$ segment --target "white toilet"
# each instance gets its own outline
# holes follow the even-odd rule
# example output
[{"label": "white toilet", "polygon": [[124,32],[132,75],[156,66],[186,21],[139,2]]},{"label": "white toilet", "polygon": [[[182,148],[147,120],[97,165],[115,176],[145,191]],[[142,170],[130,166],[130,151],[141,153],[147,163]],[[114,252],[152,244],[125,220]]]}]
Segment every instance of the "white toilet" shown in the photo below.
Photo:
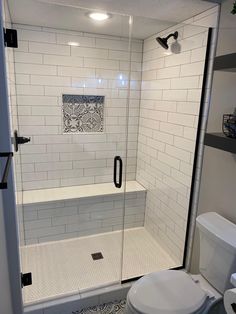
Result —
[{"label": "white toilet", "polygon": [[197,224],[200,234],[200,275],[192,275],[180,270],[166,270],[149,274],[143,277],[134,284],[128,292],[126,310],[125,314],[189,314],[208,313],[211,308],[221,299],[225,290],[231,288],[230,277],[232,273],[236,272],[236,225],[235,225],[221,216],[213,212],[208,212],[197,217]]}]

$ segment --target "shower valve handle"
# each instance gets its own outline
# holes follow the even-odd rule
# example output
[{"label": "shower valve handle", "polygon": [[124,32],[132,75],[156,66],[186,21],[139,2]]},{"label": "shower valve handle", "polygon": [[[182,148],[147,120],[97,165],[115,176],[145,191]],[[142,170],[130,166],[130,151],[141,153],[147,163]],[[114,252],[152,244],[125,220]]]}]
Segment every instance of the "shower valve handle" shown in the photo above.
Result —
[{"label": "shower valve handle", "polygon": [[26,144],[24,143],[30,142],[31,138],[23,137],[18,137],[17,141],[19,145],[20,144]]},{"label": "shower valve handle", "polygon": [[18,133],[16,129],[14,132],[14,136],[12,140],[12,141],[14,145],[14,149],[17,153],[19,147],[18,147],[19,145],[27,143],[31,141],[31,138],[23,137],[18,136]]}]

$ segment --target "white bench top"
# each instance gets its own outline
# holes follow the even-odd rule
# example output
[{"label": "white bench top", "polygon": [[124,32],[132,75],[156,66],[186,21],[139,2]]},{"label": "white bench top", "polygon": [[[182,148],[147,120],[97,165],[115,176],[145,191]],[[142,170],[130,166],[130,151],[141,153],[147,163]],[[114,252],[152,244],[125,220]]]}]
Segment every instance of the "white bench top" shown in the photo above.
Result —
[{"label": "white bench top", "polygon": [[[105,196],[109,195],[120,194],[124,192],[124,185],[120,189],[115,187],[113,183],[100,183],[102,184],[97,184],[77,186],[63,187],[46,189],[32,190],[23,192],[23,204],[42,203],[42,202],[57,201],[82,198],[88,197]],[[144,187],[136,181],[126,181],[126,187],[125,191],[129,193],[132,192],[136,192],[147,191]]]}]

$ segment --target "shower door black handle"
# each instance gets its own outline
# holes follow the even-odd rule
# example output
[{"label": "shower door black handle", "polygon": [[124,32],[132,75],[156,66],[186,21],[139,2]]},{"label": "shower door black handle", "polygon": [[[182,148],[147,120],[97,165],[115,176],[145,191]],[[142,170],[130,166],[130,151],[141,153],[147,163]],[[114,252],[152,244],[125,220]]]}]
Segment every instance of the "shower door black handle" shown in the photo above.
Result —
[{"label": "shower door black handle", "polygon": [[[121,188],[122,184],[122,176],[123,168],[123,164],[122,160],[120,156],[115,156],[114,160],[114,164],[113,181],[116,188]],[[117,166],[119,162],[119,172],[118,183],[117,180]]]}]

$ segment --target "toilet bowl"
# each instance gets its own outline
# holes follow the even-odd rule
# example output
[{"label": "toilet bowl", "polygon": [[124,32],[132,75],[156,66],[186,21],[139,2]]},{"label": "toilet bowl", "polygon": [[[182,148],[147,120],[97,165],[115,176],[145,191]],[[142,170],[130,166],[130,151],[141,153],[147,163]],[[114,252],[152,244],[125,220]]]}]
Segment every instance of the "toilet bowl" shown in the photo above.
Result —
[{"label": "toilet bowl", "polygon": [[127,303],[125,313],[128,314],[192,314],[209,313],[213,306],[220,302],[225,291],[231,288],[230,277],[232,273],[236,272],[236,225],[227,220],[221,216],[213,212],[208,212],[197,217],[197,225],[200,235],[200,258],[199,265],[200,275],[193,275],[182,270],[164,270],[146,275],[133,284],[127,295]]},{"label": "toilet bowl", "polygon": [[127,295],[127,301],[125,314],[193,314],[208,313],[210,308],[219,300],[223,297],[200,275],[191,275],[179,270],[166,270],[147,275],[143,277],[134,284]]}]

